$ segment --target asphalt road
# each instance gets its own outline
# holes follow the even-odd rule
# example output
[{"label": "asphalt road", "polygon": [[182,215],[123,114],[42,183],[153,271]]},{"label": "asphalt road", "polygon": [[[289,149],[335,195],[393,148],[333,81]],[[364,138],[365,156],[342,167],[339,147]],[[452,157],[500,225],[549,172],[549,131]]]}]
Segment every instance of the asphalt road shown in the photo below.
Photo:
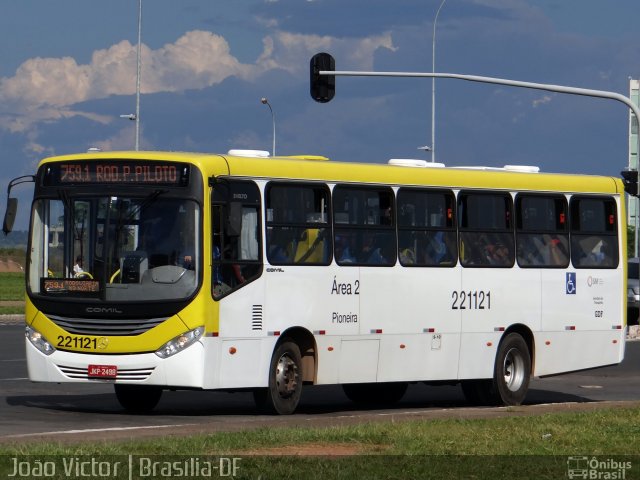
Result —
[{"label": "asphalt road", "polygon": [[364,410],[350,402],[338,386],[306,387],[296,415],[282,417],[258,415],[250,393],[198,392],[190,391],[166,392],[153,414],[142,416],[130,415],[119,406],[110,384],[39,384],[28,381],[24,350],[24,326],[14,325],[0,325],[0,440],[9,442],[48,439],[64,441],[72,439],[128,438],[136,436],[162,435],[201,431],[238,430],[263,426],[300,425],[332,425],[393,418],[413,418],[453,416],[491,416],[503,413],[516,414],[558,408],[576,409],[591,408],[601,402],[640,401],[640,341],[628,342],[625,359],[622,365],[543,379],[533,379],[523,408],[472,408],[465,400],[458,386],[426,386],[422,384],[411,385],[403,400],[393,408]]}]

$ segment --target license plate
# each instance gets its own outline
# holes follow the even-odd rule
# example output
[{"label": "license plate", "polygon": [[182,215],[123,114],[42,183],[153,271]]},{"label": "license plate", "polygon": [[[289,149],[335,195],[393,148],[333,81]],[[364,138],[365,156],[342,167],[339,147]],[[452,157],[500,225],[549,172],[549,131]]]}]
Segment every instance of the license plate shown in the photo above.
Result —
[{"label": "license plate", "polygon": [[117,378],[117,366],[113,365],[88,365],[88,378]]}]

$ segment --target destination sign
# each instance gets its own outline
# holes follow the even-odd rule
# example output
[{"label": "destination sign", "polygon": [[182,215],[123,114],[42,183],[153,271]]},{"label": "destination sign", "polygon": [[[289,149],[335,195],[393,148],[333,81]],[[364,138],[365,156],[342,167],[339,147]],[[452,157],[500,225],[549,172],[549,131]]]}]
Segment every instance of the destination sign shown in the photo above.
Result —
[{"label": "destination sign", "polygon": [[189,178],[189,165],[174,162],[108,161],[80,161],[64,163],[56,163],[46,166],[44,177],[44,186],[72,184],[136,184],[174,186],[187,186]]},{"label": "destination sign", "polygon": [[100,286],[99,282],[95,280],[79,279],[49,278],[41,278],[43,292],[54,294],[55,293],[84,293],[89,294],[98,293],[100,290]]}]

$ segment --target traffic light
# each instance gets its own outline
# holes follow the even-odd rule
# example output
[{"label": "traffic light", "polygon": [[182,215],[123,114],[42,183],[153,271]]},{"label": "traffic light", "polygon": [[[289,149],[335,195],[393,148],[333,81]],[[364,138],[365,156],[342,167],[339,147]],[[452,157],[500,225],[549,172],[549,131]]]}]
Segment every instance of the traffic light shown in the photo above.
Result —
[{"label": "traffic light", "polygon": [[318,53],[311,58],[310,65],[310,93],[312,98],[317,102],[324,103],[328,102],[335,96],[335,75],[320,75],[319,71],[335,71],[335,60],[329,53]]},{"label": "traffic light", "polygon": [[639,196],[638,187],[638,170],[622,170],[621,173],[623,180],[624,187],[626,192],[630,195],[638,197]]}]

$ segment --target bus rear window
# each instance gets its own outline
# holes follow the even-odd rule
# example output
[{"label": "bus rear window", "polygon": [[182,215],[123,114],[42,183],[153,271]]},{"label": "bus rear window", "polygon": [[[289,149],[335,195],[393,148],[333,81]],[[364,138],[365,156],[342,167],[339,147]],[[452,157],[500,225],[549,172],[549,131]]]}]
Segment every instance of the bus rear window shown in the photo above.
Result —
[{"label": "bus rear window", "polygon": [[615,268],[618,264],[617,210],[615,200],[609,197],[608,198],[573,196],[570,204],[571,214],[571,259],[575,268]]}]

